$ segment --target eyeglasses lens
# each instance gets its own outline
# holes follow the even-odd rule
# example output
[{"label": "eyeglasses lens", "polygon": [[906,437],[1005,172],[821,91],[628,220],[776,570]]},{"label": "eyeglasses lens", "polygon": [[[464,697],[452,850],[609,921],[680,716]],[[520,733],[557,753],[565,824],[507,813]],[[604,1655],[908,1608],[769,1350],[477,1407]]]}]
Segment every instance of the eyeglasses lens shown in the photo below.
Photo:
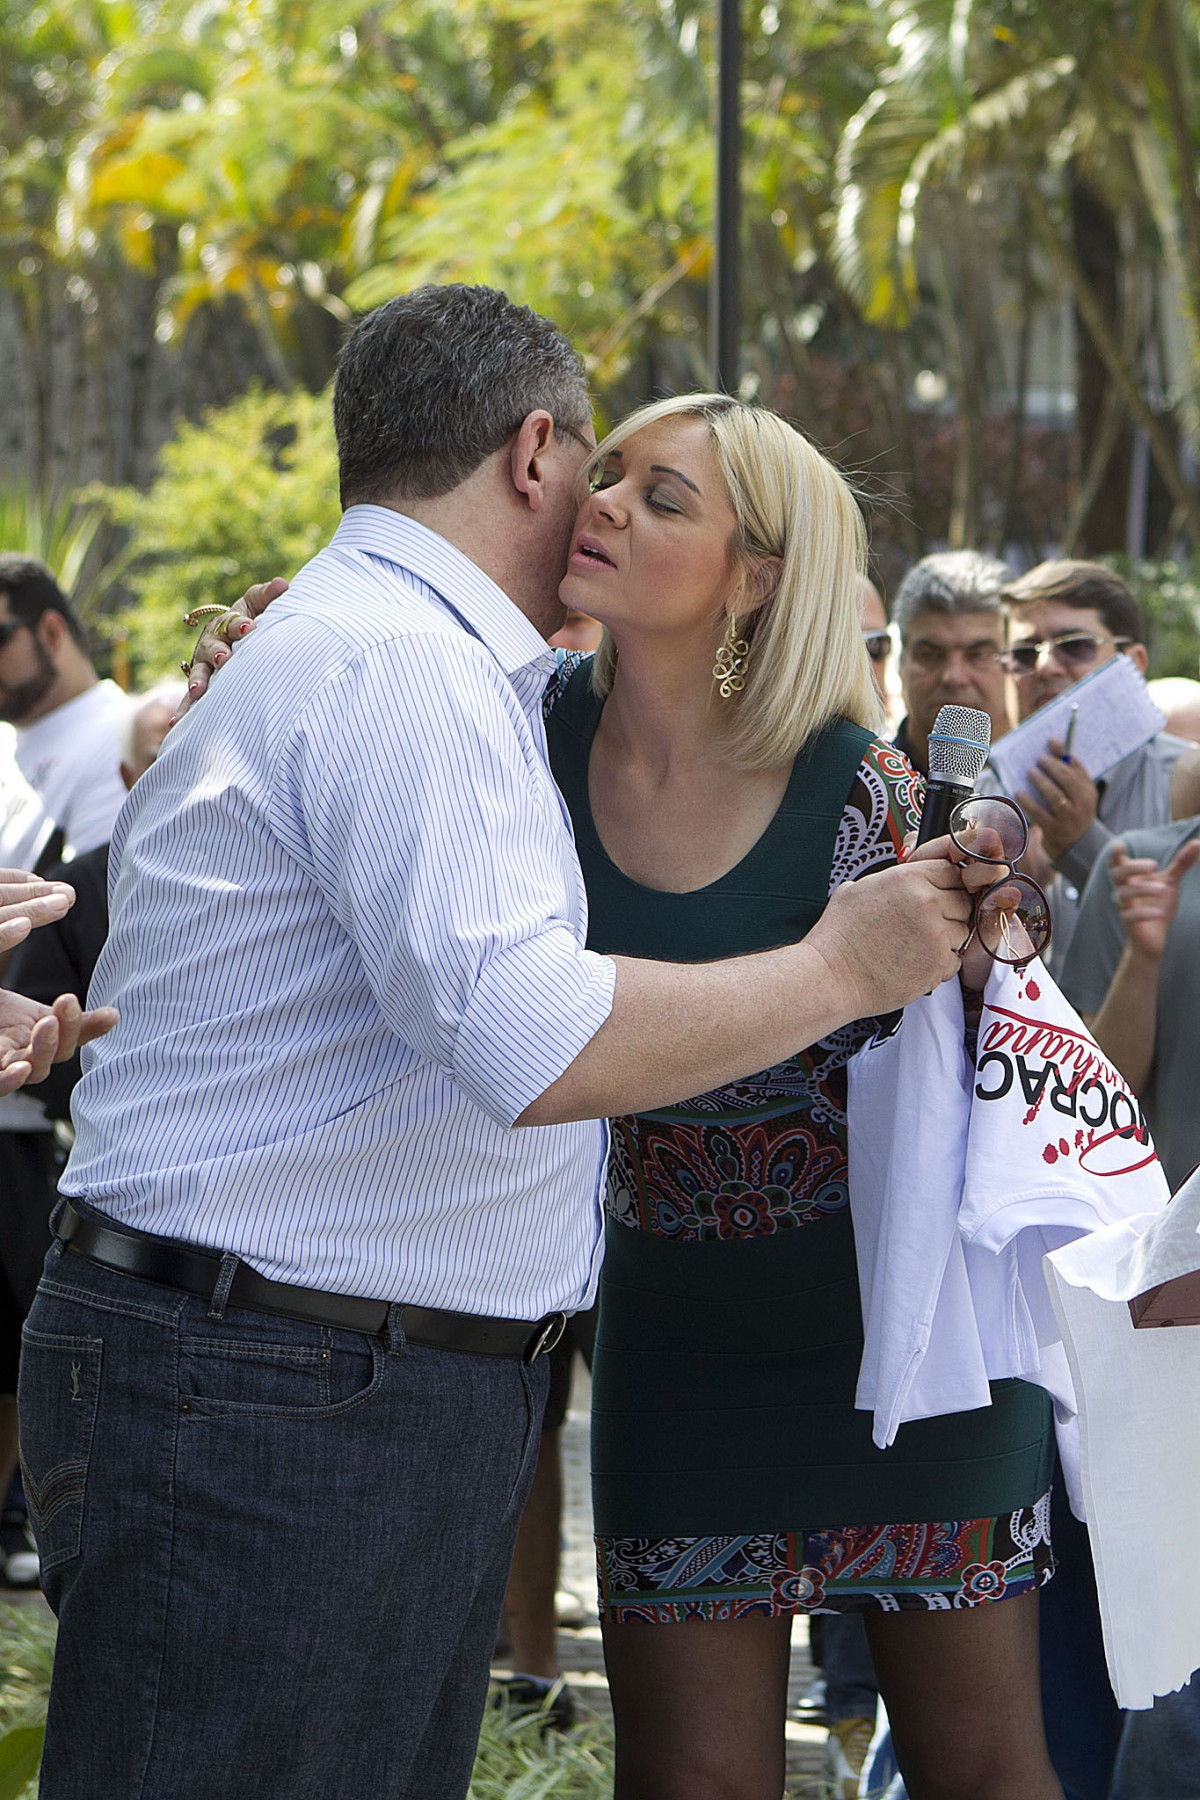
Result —
[{"label": "eyeglasses lens", "polygon": [[958,847],[968,855],[980,861],[1012,864],[1019,860],[1028,846],[1028,829],[1024,816],[1014,803],[1002,797],[980,797],[961,802],[951,817],[951,834]]},{"label": "eyeglasses lens", "polygon": [[998,962],[1018,965],[1028,962],[1033,956],[1043,954],[1050,942],[1051,922],[1048,904],[1040,888],[1027,876],[1014,873],[980,895],[976,908],[975,928],[981,943]]},{"label": "eyeglasses lens", "polygon": [[1014,672],[1022,675],[1034,673],[1045,650],[1067,670],[1081,670],[1093,663],[1102,643],[1090,634],[1078,633],[1045,640],[1032,640],[1013,646],[1009,654],[1010,664]]},{"label": "eyeglasses lens", "polygon": [[890,635],[886,630],[876,632],[863,632],[863,639],[869,658],[875,662],[883,661],[887,656],[891,647]]}]

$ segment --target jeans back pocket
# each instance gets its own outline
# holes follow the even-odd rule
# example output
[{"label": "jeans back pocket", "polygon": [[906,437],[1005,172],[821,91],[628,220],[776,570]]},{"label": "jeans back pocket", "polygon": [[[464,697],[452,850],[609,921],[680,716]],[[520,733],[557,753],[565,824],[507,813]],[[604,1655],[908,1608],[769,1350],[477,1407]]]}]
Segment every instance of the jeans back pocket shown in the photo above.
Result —
[{"label": "jeans back pocket", "polygon": [[19,1392],[22,1479],[43,1572],[77,1556],[81,1545],[86,1481],[99,1398],[102,1346],[100,1339],[42,1333],[26,1327],[22,1335]]}]

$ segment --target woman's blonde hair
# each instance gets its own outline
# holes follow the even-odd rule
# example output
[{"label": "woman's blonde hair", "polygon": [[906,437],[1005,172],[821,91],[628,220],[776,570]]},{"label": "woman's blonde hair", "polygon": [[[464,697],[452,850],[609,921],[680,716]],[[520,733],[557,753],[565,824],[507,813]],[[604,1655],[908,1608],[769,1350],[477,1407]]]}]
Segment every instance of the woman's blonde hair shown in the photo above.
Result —
[{"label": "woman's blonde hair", "polygon": [[[738,612],[738,634],[749,642],[745,688],[727,700],[713,699],[727,714],[729,756],[739,766],[767,769],[791,759],[807,738],[841,715],[877,732],[884,723],[860,627],[860,585],[866,558],[865,525],[850,486],[822,453],[776,414],[725,395],[697,393],[659,401],[633,412],[599,444],[584,473],[601,469],[606,455],[642,428],[664,419],[695,416],[706,421],[737,523],[730,552],[748,593],[757,567],[770,558],[781,565],[772,597],[752,611]],[[617,660],[616,648],[606,630],[593,662],[593,687],[600,696],[609,692]]]}]

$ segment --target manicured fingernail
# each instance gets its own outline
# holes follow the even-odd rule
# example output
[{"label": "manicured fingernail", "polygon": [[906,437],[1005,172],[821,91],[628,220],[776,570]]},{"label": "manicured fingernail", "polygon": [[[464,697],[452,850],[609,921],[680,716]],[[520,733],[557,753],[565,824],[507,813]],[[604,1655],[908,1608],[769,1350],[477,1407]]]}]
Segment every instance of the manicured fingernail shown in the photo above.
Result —
[{"label": "manicured fingernail", "polygon": [[200,688],[199,683],[191,683],[188,688],[189,697],[194,698],[198,696],[200,692]]}]

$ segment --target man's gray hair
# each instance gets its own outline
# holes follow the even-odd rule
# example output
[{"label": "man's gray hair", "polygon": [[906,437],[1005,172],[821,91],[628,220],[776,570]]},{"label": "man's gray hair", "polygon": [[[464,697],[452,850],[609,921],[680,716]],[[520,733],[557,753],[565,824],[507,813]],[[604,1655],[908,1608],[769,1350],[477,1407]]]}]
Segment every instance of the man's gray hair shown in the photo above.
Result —
[{"label": "man's gray hair", "polygon": [[999,613],[1002,609],[1002,590],[1011,577],[1006,565],[997,559],[976,551],[964,550],[932,554],[921,559],[906,574],[895,597],[893,616],[903,643],[915,617],[921,614]]}]

